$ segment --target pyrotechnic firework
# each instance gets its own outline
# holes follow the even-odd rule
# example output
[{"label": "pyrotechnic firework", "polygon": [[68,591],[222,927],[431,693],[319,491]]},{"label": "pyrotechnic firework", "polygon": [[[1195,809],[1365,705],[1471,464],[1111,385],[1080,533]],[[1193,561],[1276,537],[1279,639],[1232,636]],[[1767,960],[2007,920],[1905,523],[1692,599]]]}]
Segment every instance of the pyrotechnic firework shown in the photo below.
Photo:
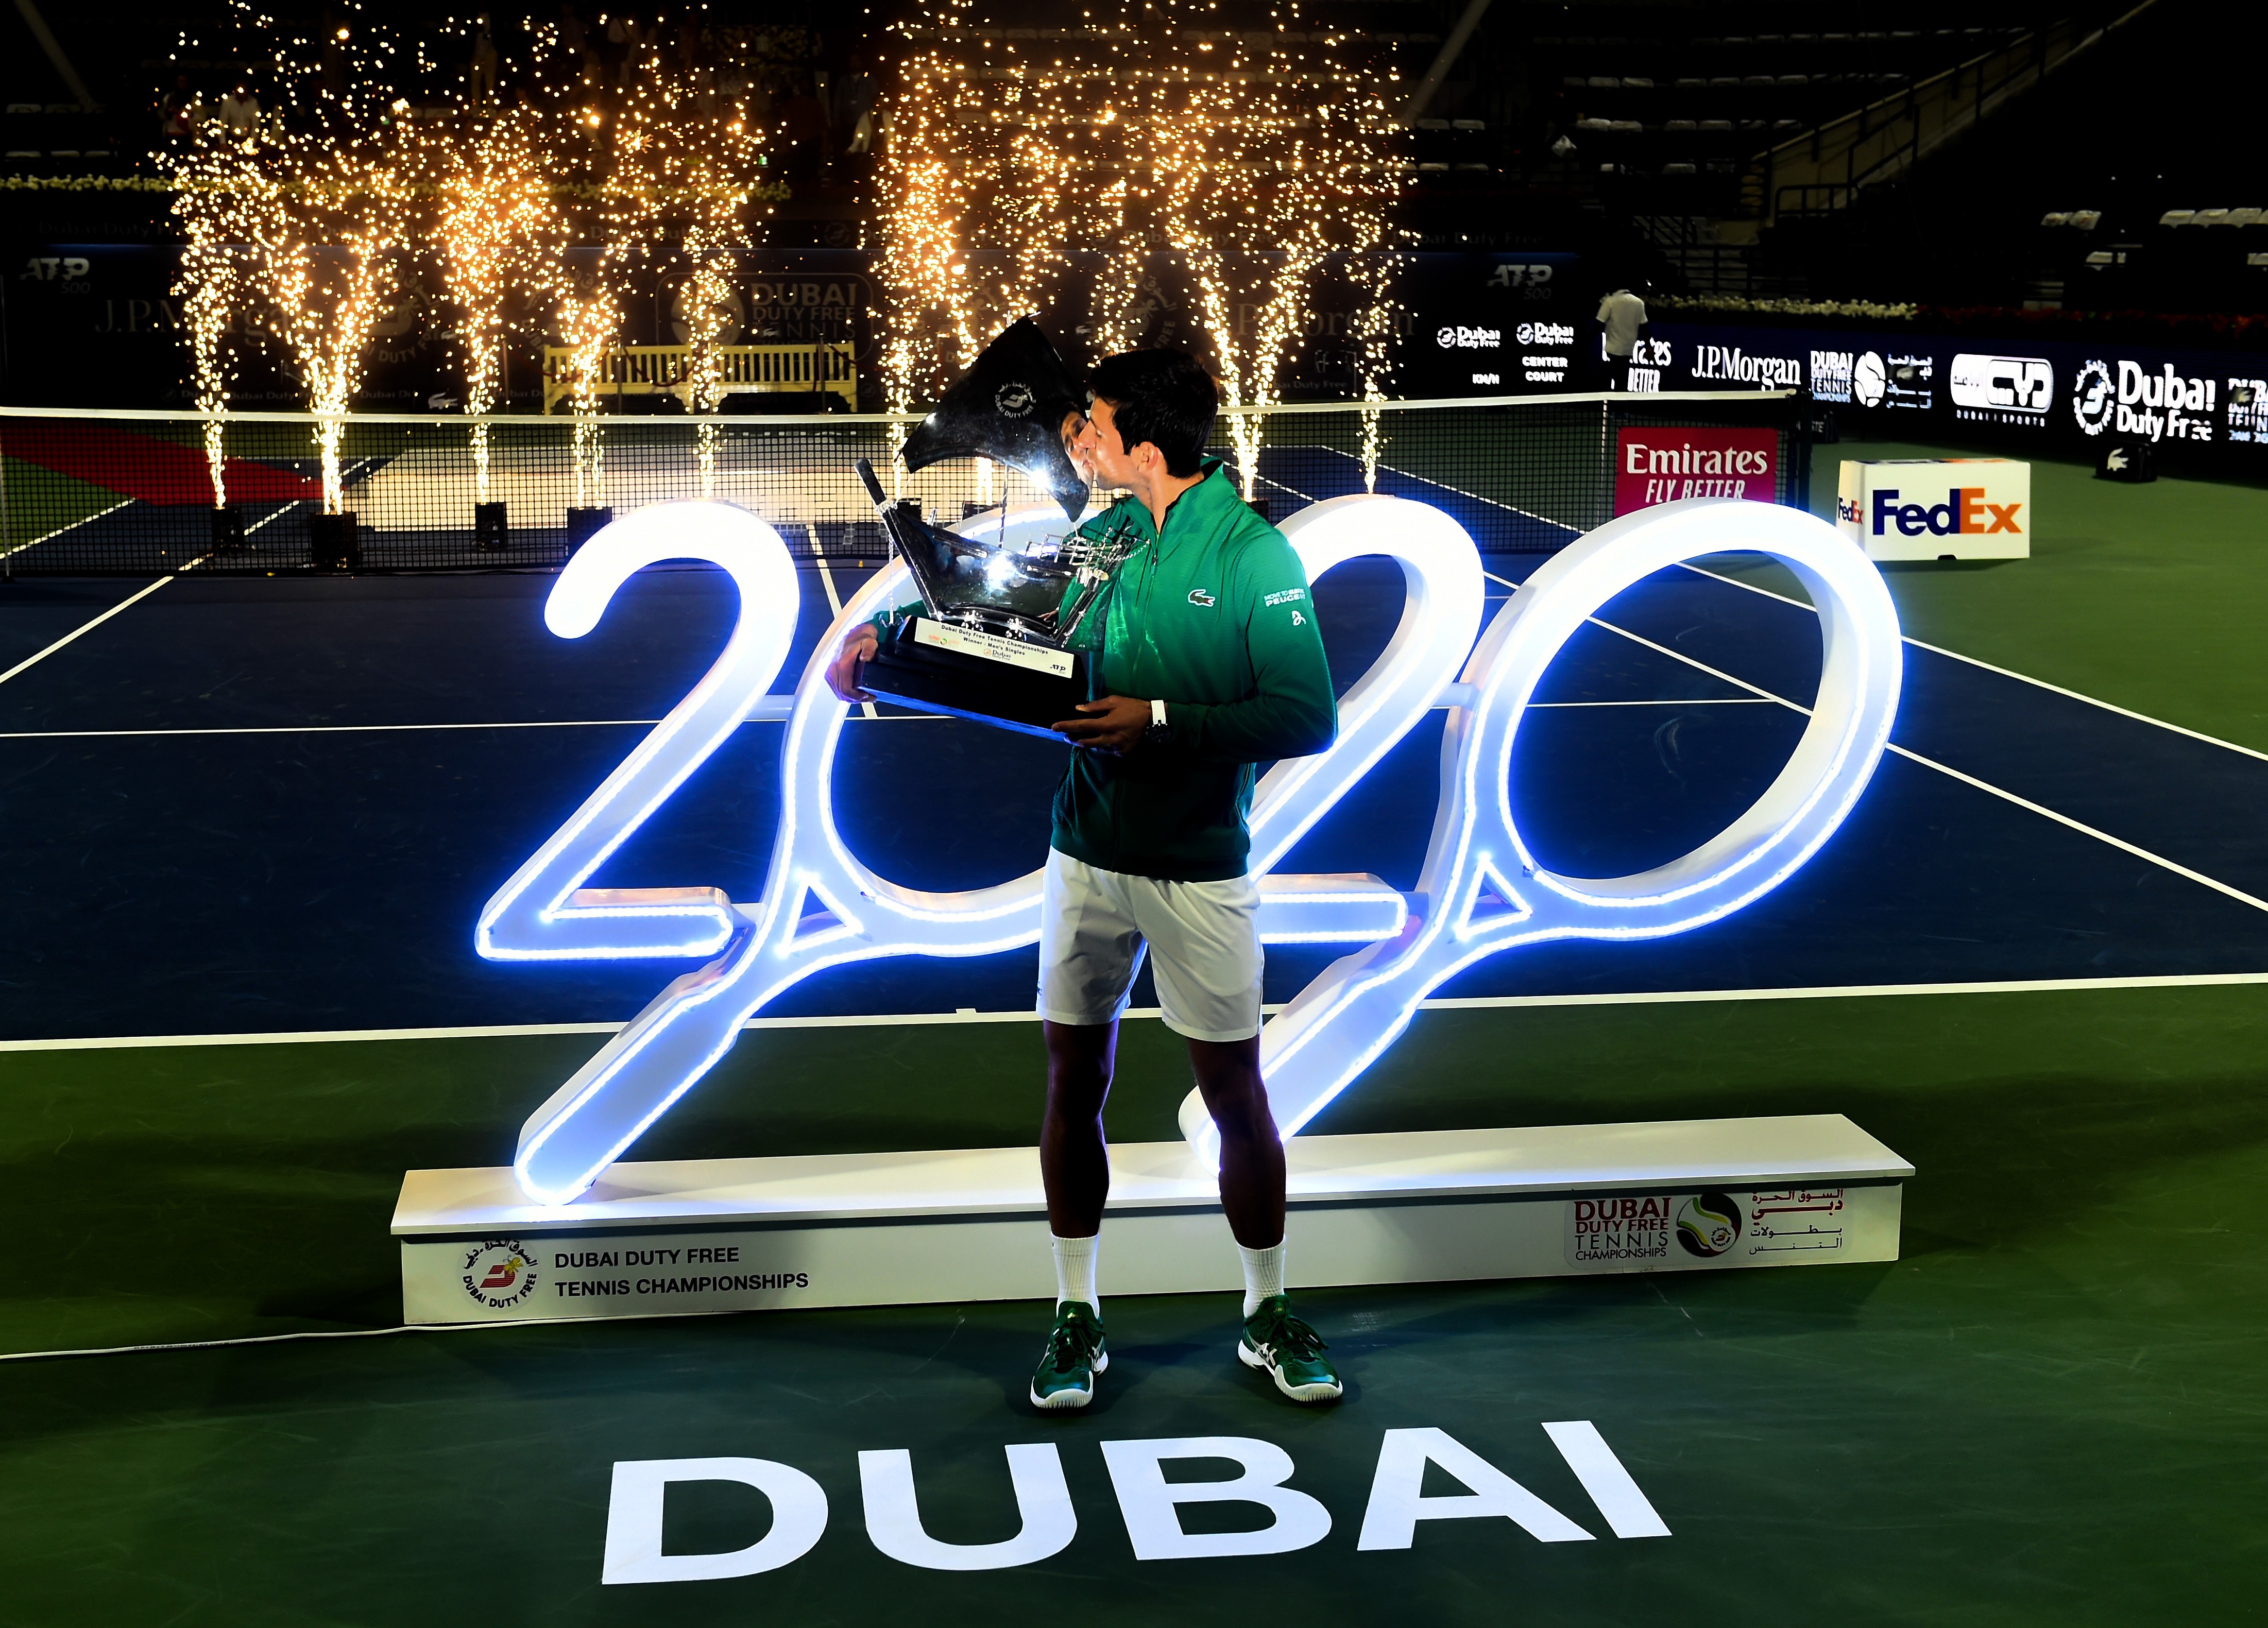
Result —
[{"label": "pyrotechnic firework", "polygon": [[446,171],[437,193],[436,234],[448,290],[455,307],[464,372],[464,409],[474,419],[471,430],[477,502],[488,500],[490,464],[487,416],[498,405],[505,359],[507,301],[515,297],[539,308],[562,295],[569,224],[556,195],[551,160],[552,122],[534,107],[522,106],[479,129],[468,142],[448,141]]},{"label": "pyrotechnic firework", "polygon": [[[318,424],[326,512],[342,510],[341,439],[372,334],[401,295],[405,256],[435,244],[459,317],[479,497],[488,495],[487,428],[477,421],[499,403],[508,301],[550,311],[571,354],[578,506],[604,500],[595,412],[631,274],[691,267],[687,297],[693,360],[688,406],[712,409],[722,381],[717,350],[731,337],[733,251],[747,246],[747,217],[762,196],[760,134],[739,106],[719,99],[700,68],[674,69],[657,48],[660,26],[641,34],[618,99],[579,63],[565,73],[557,27],[534,27],[527,60],[492,64],[513,87],[513,105],[496,114],[489,84],[446,70],[418,44],[360,21],[319,37],[298,34],[231,0],[241,56],[254,38],[266,41],[272,116],[257,134],[200,125],[173,160],[189,246],[180,285],[217,500],[222,500],[219,422],[229,388],[225,333],[249,313],[289,350]],[[575,236],[602,245],[596,262],[571,276],[565,247]],[[714,486],[714,433],[703,437],[703,490]],[[425,80],[422,108],[396,91],[398,78]]]},{"label": "pyrotechnic firework", "polygon": [[183,192],[174,208],[182,222],[186,239],[180,273],[173,291],[182,298],[181,317],[191,353],[194,391],[199,412],[204,415],[203,436],[215,509],[226,507],[223,418],[236,371],[228,342],[242,300],[239,285],[245,269],[225,207],[232,193]]},{"label": "pyrotechnic firework", "polygon": [[[1094,345],[1107,353],[1138,342],[1152,304],[1150,256],[1169,251],[1188,284],[1196,321],[1231,405],[1276,401],[1283,367],[1309,328],[1314,288],[1328,259],[1360,284],[1366,302],[1353,337],[1361,392],[1374,400],[1384,379],[1394,235],[1386,214],[1402,184],[1403,159],[1389,104],[1400,96],[1396,70],[1360,61],[1343,33],[1311,27],[1292,0],[1271,5],[1266,31],[1224,33],[1217,0],[1123,0],[1115,17],[1086,12],[1080,27],[1036,30],[987,27],[948,3],[902,30],[905,49],[884,153],[883,275],[894,298],[882,363],[892,409],[904,411],[968,365],[985,338],[1016,317],[1057,302],[1076,250],[1099,251],[1105,262],[1087,297]],[[1226,420],[1250,497],[1261,420],[1233,415]]]}]

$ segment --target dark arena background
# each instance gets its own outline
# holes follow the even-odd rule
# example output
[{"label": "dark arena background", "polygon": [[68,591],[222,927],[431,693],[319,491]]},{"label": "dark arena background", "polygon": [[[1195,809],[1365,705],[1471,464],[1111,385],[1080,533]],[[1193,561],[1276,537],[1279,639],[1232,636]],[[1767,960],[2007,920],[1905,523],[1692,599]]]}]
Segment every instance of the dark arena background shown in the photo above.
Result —
[{"label": "dark arena background", "polygon": [[[10,1624],[1651,1623],[2224,1624],[2261,1613],[2268,1276],[2268,190],[2244,11],[2201,4],[1395,0],[687,4],[645,11],[18,0],[0,64],[0,1621]],[[1532,938],[1447,968],[1293,1141],[1288,1281],[1347,1382],[1335,1406],[1300,1407],[1237,1359],[1236,1273],[1206,1173],[1174,1204],[1189,1066],[1146,969],[1133,986],[1104,1124],[1123,1165],[1100,1256],[1112,1362],[1083,1411],[1036,1412],[1025,1389],[1051,1315],[1033,1151],[1044,1087],[1034,938],[909,951],[786,860],[822,807],[830,840],[923,910],[1041,866],[1066,746],[892,704],[852,704],[816,770],[804,748],[818,672],[894,545],[855,468],[980,542],[1047,497],[1005,458],[905,466],[909,438],[999,331],[1028,314],[1074,368],[1143,346],[1192,350],[1224,391],[1211,449],[1242,500],[1310,544],[1336,517],[1385,516],[1312,585],[1344,728],[1444,591],[1388,535],[1430,511],[1485,629],[1535,622],[1662,527],[1770,506],[1844,577],[1733,535],[1663,554],[1576,606],[1499,758],[1458,756],[1490,713],[1494,635],[1457,632],[1441,672],[1273,865],[1393,912],[1374,930],[1270,936],[1261,994],[1271,1025],[1365,940],[1507,931],[1552,877],[1629,878],[1749,829],[1854,694],[1851,593],[1896,610],[1867,680],[1895,704],[1862,791],[1757,892],[1668,933]],[[523,1123],[718,948],[516,960],[490,902],[762,622],[777,666],[572,885],[579,902],[637,900],[865,947],[781,989],[582,1198],[510,1185]],[[770,570],[661,547],[580,630],[563,604],[652,505],[690,500],[744,511]],[[1499,815],[1528,849],[1447,892],[1428,846]],[[917,1224],[873,1193],[950,1168],[1013,1176]],[[1864,1168],[1708,1150],[1834,1126],[1881,1157]],[[1316,1185],[1304,1147],[1372,1150],[1361,1193]],[[1465,1181],[1417,1149],[1487,1147],[1510,1162]],[[1517,1215],[1546,1218],[1542,1255],[1496,1261]]]}]

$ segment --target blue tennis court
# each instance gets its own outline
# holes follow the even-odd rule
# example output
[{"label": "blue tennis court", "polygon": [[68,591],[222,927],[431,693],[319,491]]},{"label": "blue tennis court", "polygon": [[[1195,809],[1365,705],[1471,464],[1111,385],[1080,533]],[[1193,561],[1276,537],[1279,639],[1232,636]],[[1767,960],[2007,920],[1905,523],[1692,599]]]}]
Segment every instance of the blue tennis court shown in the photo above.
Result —
[{"label": "blue tennis court", "polygon": [[[720,645],[735,608],[729,578],[688,567],[649,571],[588,638],[560,641],[541,622],[548,575],[241,581],[184,575],[145,593],[0,687],[0,748],[17,812],[8,884],[25,958],[0,999],[0,1033],[27,1037],[622,1021],[664,980],[655,967],[495,966],[472,954],[471,921],[490,891],[691,684]],[[1464,974],[1443,997],[2241,973],[2268,956],[2268,841],[2250,813],[2268,792],[2268,762],[1911,643],[1894,751],[1845,829],[1791,883],[1721,926],[1654,943],[1544,945],[1502,955]],[[1615,875],[1668,860],[1718,830],[1760,792],[1792,747],[1818,676],[1818,630],[1808,606],[1699,567],[1674,570],[1620,597],[1565,651],[1520,739],[1514,810],[1548,865],[1571,874]],[[906,885],[954,890],[1008,879],[1039,863],[1064,748],[965,723],[889,713],[850,723],[836,777],[843,828],[870,865]],[[745,900],[759,891],[777,815],[778,723],[751,722],[595,880],[598,885],[714,884]],[[1440,712],[1351,792],[1285,862],[1292,871],[1366,871],[1410,888],[1433,818]],[[1034,951],[965,961],[903,959],[825,974],[792,992],[781,1014],[1027,1009]],[[1400,612],[1400,573],[1382,560],[1343,566],[1318,587],[1318,607],[1342,689],[1373,659]],[[128,586],[61,582],[12,588],[4,625],[18,661],[129,596]],[[804,571],[792,675],[862,573]],[[1329,953],[1283,947],[1270,953],[1270,999],[1287,999]],[[1490,556],[1491,610],[1539,556]],[[115,976],[127,945],[143,976]]]},{"label": "blue tennis court", "polygon": [[[1844,828],[1786,883],[1728,919],[1668,939],[1516,948],[1466,970],[1314,1127],[1331,1133],[1845,1112],[1915,1164],[1899,1262],[1822,1270],[1301,1292],[1352,1384],[1335,1414],[1296,1413],[1226,1357],[1223,1296],[1115,1300],[1108,1393],[1066,1428],[1035,1422],[1021,1401],[1036,1311],[1014,1303],[404,1332],[389,1212],[403,1169],[502,1163],[522,1118],[686,963],[496,964],[472,951],[479,906],[704,671],[735,614],[726,577],[668,566],[639,575],[580,642],[544,630],[548,574],[22,580],[0,590],[0,772],[8,818],[0,1082],[16,1259],[0,1308],[10,1570],[43,1619],[490,1620],[499,1552],[531,1622],[760,1615],[816,1624],[1040,1610],[1067,1584],[1108,1594],[1101,1619],[1406,1611],[1458,1620],[1525,1600],[1546,1621],[1728,1609],[1948,1616],[2052,1600],[2140,1621],[2238,1543],[2258,1440],[2246,1351],[2260,1191],[2259,986],[2268,976],[2268,755],[1911,641],[1893,748]],[[1728,557],[1661,572],[1607,605],[1562,653],[1519,736],[1513,809],[1547,866],[1599,876],[1662,863],[1720,829],[1764,789],[1796,741],[1820,672],[1817,621],[1786,580]],[[1038,1101],[1033,950],[967,960],[909,958],[830,969],[794,987],[631,1155],[654,1159],[1028,1145]],[[1062,747],[887,709],[847,723],[835,782],[840,826],[866,863],[897,882],[955,890],[1015,877],[1040,862]],[[664,1590],[597,1587],[614,1463],[725,1453],[794,1463],[828,1490],[836,1521],[811,1556],[782,1573]],[[1314,1550],[1185,1573],[1130,1557],[1096,1442],[1224,1435],[1281,1444],[1336,1525]],[[1589,1511],[1539,1421],[1592,1420],[1671,1530],[1668,1541],[1542,1544],[1507,1521],[1431,1523],[1403,1556],[1353,1549],[1382,1430],[1440,1427],[1562,1511]],[[1058,1562],[948,1579],[879,1558],[858,1526],[859,1451],[909,1448],[934,1533],[975,1544],[1013,1528],[1003,1444],[1057,1440],[1082,1527]],[[780,723],[747,722],[594,880],[760,889],[777,817]],[[1433,815],[1442,718],[1434,711],[1349,792],[1283,865],[1414,884]],[[1399,570],[1366,558],[1325,576],[1315,601],[1342,689],[1375,658],[1401,610]],[[1161,1025],[1134,1020],[1108,1112],[1116,1140],[1168,1139],[1187,1073]],[[720,1485],[671,1502],[672,1550],[730,1550],[763,1517]],[[1297,448],[1263,462],[1271,500],[1331,496],[1360,484],[1351,459]],[[793,674],[864,570],[801,570]],[[1288,1000],[1336,952],[1271,947],[1266,997]],[[1902,604],[2006,579],[1891,575]],[[1545,556],[1489,554],[1492,610]],[[1480,499],[1386,471],[1379,487],[1459,511]],[[2071,571],[2054,551],[2019,567],[2042,592]]]}]

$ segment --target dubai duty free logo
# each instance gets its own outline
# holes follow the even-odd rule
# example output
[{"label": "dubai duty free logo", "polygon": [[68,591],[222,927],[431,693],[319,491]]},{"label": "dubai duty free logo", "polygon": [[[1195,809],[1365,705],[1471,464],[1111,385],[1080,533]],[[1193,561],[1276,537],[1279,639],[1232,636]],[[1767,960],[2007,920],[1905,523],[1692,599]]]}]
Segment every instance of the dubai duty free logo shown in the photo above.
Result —
[{"label": "dubai duty free logo", "polygon": [[461,1279],[469,1298],[490,1309],[501,1310],[517,1307],[532,1297],[538,1283],[535,1256],[519,1241],[489,1241],[469,1250],[466,1257]]},{"label": "dubai duty free logo", "polygon": [[1732,1197],[1721,1191],[1706,1191],[1683,1201],[1675,1218],[1675,1235],[1680,1247],[1690,1255],[1705,1259],[1723,1256],[1739,1239],[1742,1228],[1741,1206]]},{"label": "dubai duty free logo", "polygon": [[2117,394],[2107,363],[2096,359],[2085,362],[2075,381],[2073,403],[2075,418],[2081,430],[2089,437],[2099,435],[2110,426],[2117,404]]},{"label": "dubai duty free logo", "polygon": [[1021,381],[1011,381],[1002,386],[996,393],[994,400],[996,409],[1006,417],[1022,418],[1032,411],[1035,404],[1035,398],[1030,388]]}]

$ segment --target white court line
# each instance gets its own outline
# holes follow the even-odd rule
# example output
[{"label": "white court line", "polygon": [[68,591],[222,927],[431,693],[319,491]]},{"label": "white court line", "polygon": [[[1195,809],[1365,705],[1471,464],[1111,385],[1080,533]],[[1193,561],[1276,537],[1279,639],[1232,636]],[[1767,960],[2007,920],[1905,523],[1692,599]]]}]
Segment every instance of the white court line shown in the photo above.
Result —
[{"label": "white court line", "polygon": [[59,527],[16,547],[0,550],[0,558],[27,549],[129,506],[139,499],[127,497],[94,513]]},{"label": "white court line", "polygon": [[[0,732],[0,740],[285,734],[651,726],[662,720],[649,718],[341,726],[217,726],[146,729]],[[741,722],[755,724],[782,724],[789,715],[792,696],[772,696],[761,698]],[[900,712],[850,721],[952,721],[941,715],[913,712]]]},{"label": "white court line", "polygon": [[[1903,642],[1933,653],[1970,665],[2127,718],[2267,762],[2268,753],[2147,715],[2031,675],[1903,635]],[[1718,582],[1733,586],[1816,615],[1815,608],[1808,603],[1748,582],[1683,562],[1683,568]]]},{"label": "white court line", "polygon": [[174,576],[169,575],[158,579],[102,613],[69,634],[0,674],[0,684],[8,681],[50,655],[62,649],[174,579]]},{"label": "white court line", "polygon": [[[138,729],[0,732],[0,740],[110,739],[323,733],[653,726],[662,720],[652,718],[628,718],[329,726],[217,726]],[[1760,704],[1771,698],[1762,696],[1530,703],[1532,709],[1561,709]],[[741,722],[764,724],[785,722],[792,710],[792,696],[774,695],[760,698]],[[954,721],[942,715],[908,711],[870,714],[865,719],[853,716],[850,721]],[[1451,702],[1436,702],[1435,711],[1447,707]]]},{"label": "white court line", "polygon": [[[1727,1002],[2044,993],[2268,985],[2268,972],[2149,976],[1648,991],[1621,991],[1430,998],[1419,1004],[1424,1011],[1462,1011],[1637,1005],[1719,1004]],[[627,1026],[617,1022],[575,1023],[104,1037],[0,1041],[0,1053],[336,1043],[613,1035]],[[743,1028],[786,1030],[1027,1023],[1039,1021],[1036,1011],[954,1012],[751,1019]],[[1135,1020],[1161,1018],[1159,1008],[1129,1008],[1122,1016]],[[1270,1016],[1284,1008],[1273,1003],[1262,1008]]]},{"label": "white court line", "polygon": [[[2133,843],[1986,782],[1891,743],[1886,750],[2108,844],[2257,910],[2268,912],[2268,902]],[[1810,710],[1680,652],[1592,616],[1589,622],[1809,718]]]},{"label": "white court line", "polygon": [[[414,1333],[461,1333],[487,1329],[535,1328],[549,1324],[629,1321],[621,1316],[597,1315],[383,1327],[366,1329],[309,1330],[195,1341],[140,1344],[105,1348],[77,1348],[0,1353],[0,1363],[116,1355],[198,1351],[308,1341],[379,1337]],[[660,1314],[669,1317],[731,1315],[735,1312],[688,1311]]]}]

